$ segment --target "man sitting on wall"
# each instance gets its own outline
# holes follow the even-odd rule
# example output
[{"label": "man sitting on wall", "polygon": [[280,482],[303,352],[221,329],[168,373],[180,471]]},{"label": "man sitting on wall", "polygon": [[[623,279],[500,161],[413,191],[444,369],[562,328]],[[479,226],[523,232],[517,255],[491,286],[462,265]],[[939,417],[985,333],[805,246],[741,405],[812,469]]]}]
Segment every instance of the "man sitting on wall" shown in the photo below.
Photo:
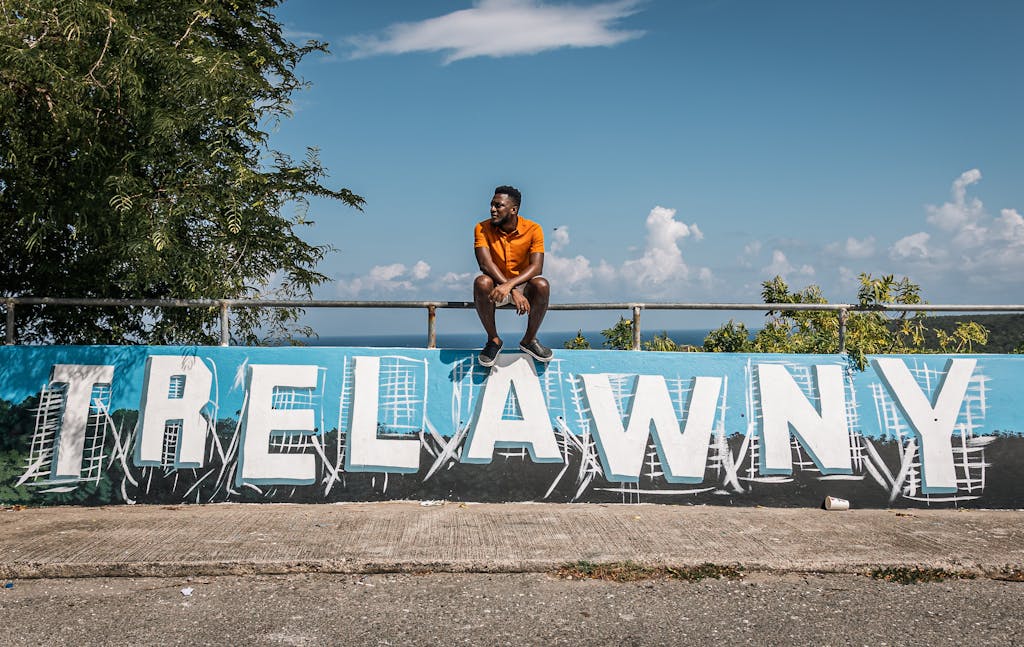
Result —
[{"label": "man sitting on wall", "polygon": [[519,346],[521,350],[541,362],[549,362],[552,358],[552,351],[537,340],[536,335],[548,308],[550,288],[548,281],[542,277],[544,255],[543,232],[538,224],[519,215],[521,192],[512,186],[498,186],[490,205],[490,218],[478,223],[475,228],[475,256],[482,274],[477,277],[474,284],[474,300],[476,309],[488,339],[478,357],[479,363],[486,367],[493,366],[502,347],[502,341],[497,332],[495,321],[496,306],[513,305],[519,315],[528,314],[527,328]]}]

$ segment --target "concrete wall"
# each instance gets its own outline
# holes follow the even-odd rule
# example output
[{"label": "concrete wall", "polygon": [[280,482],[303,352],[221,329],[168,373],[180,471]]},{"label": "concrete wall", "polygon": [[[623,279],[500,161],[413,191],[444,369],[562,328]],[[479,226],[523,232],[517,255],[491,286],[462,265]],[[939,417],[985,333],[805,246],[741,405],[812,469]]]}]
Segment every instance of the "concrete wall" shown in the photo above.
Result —
[{"label": "concrete wall", "polygon": [[488,501],[642,502],[754,505],[819,505],[826,493],[851,500],[855,507],[924,506],[1022,507],[1024,496],[1016,477],[1024,463],[1024,417],[1016,398],[1024,379],[1024,358],[1017,356],[878,356],[861,372],[842,356],[708,354],[613,351],[559,351],[546,367],[519,353],[504,352],[491,370],[476,365],[474,352],[424,349],[183,347],[0,347],[0,503],[166,503],[234,501],[321,502],[397,499]]}]

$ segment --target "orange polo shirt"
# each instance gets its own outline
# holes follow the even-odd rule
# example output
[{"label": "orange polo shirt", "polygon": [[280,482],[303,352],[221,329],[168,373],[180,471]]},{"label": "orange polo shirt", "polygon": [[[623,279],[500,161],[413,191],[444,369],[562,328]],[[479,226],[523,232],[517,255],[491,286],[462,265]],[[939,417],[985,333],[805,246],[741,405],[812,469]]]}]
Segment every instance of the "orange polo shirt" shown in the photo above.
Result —
[{"label": "orange polo shirt", "polygon": [[484,247],[489,249],[492,259],[508,278],[520,275],[529,265],[529,258],[532,253],[544,253],[543,229],[538,224],[519,215],[516,229],[508,234],[491,224],[490,220],[484,220],[476,225],[474,234],[475,238],[474,248]]}]

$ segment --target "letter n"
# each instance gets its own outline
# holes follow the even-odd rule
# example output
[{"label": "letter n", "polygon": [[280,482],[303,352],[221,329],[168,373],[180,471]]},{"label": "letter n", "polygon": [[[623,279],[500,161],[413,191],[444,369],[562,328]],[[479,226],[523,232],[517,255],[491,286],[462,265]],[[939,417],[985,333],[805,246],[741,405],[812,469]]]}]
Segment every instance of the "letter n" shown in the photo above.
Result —
[{"label": "letter n", "polygon": [[809,400],[785,366],[778,364],[758,364],[757,371],[762,420],[761,471],[765,474],[792,474],[792,453],[790,445],[791,430],[823,474],[852,474],[849,432],[846,411],[846,403],[842,367],[837,365],[814,365],[820,408],[820,412]]}]

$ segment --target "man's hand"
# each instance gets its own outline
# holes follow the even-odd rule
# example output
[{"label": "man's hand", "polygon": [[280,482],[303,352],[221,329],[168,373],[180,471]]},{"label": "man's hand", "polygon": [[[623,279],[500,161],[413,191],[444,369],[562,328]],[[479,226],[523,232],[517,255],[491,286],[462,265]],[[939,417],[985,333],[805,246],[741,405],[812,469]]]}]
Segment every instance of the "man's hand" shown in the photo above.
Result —
[{"label": "man's hand", "polygon": [[489,299],[494,303],[502,303],[511,293],[511,302],[519,315],[528,314],[530,310],[530,305],[522,291],[516,289],[508,283],[504,283],[495,287],[489,294]]},{"label": "man's hand", "polygon": [[517,312],[519,315],[528,314],[530,311],[530,306],[529,302],[523,293],[518,290],[512,290],[512,300]]},{"label": "man's hand", "polygon": [[503,284],[496,285],[489,294],[488,298],[492,302],[496,304],[503,302],[512,290],[512,286],[507,283],[501,283]]}]

